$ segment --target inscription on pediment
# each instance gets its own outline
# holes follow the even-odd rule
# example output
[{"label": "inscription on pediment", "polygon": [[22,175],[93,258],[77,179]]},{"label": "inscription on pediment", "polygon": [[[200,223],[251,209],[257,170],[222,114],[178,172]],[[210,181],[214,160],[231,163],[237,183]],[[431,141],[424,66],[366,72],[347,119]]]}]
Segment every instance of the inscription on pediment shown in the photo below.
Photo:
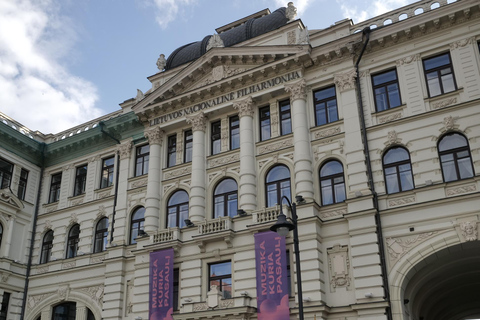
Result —
[{"label": "inscription on pediment", "polygon": [[249,66],[241,65],[242,66],[236,65],[220,65],[213,68],[211,72],[206,75],[201,79],[190,86],[186,88],[186,91],[193,90],[213,83],[232,76],[242,73],[257,66],[254,65],[247,65]]}]

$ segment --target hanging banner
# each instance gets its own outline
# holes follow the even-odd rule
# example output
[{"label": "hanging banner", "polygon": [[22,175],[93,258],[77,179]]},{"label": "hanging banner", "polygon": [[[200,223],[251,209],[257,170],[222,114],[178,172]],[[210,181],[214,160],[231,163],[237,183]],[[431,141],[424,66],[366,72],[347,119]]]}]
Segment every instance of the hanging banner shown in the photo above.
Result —
[{"label": "hanging banner", "polygon": [[256,275],[257,293],[257,306],[258,320],[290,320],[289,309],[289,299],[285,242],[285,238],[271,231],[255,234]]},{"label": "hanging banner", "polygon": [[149,289],[150,293],[149,298],[149,320],[173,320],[173,276],[174,272],[173,265],[174,250],[173,248],[150,253],[150,282]]}]

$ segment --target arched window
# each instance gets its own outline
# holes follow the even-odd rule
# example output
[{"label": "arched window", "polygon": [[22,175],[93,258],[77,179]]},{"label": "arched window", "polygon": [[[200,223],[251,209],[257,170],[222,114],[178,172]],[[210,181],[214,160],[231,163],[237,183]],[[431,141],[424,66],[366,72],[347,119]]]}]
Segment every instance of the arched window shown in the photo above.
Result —
[{"label": "arched window", "polygon": [[237,202],[237,185],[236,180],[229,178],[223,180],[219,183],[215,189],[214,194],[213,203],[214,201],[214,218],[216,218],[224,216],[228,216],[232,217],[236,215],[238,207]]},{"label": "arched window", "polygon": [[181,227],[179,228],[185,227],[185,219],[188,219],[189,215],[189,198],[187,193],[183,190],[179,190],[174,193],[169,199],[167,206],[167,210],[168,214],[167,219],[167,227]]},{"label": "arched window", "polygon": [[76,303],[72,302],[68,302],[57,305],[53,309],[52,316],[52,320],[75,320],[76,316]]},{"label": "arched window", "polygon": [[405,149],[401,147],[392,147],[383,155],[383,164],[386,186],[386,190],[388,194],[409,190],[413,189],[414,185],[409,152]]},{"label": "arched window", "polygon": [[40,263],[46,263],[50,261],[51,251],[53,244],[54,234],[52,230],[49,230],[45,235],[43,239],[42,245],[42,249],[41,254]]},{"label": "arched window", "polygon": [[67,246],[66,258],[72,258],[77,256],[79,238],[80,228],[79,224],[75,224],[70,230],[68,235]]},{"label": "arched window", "polygon": [[321,167],[320,171],[320,175],[321,197],[322,205],[326,205],[343,202],[346,198],[344,176],[343,166],[340,162],[335,160],[332,160],[327,162]]},{"label": "arched window", "polygon": [[94,253],[105,251],[106,249],[108,234],[108,222],[109,224],[108,218],[104,217],[105,218],[100,219],[96,227],[95,232],[94,249]]},{"label": "arched window", "polygon": [[282,196],[285,196],[290,199],[291,195],[290,170],[284,165],[279,165],[272,168],[268,173],[266,177],[266,197],[267,207],[271,207],[281,203]]},{"label": "arched window", "polygon": [[445,182],[458,180],[473,177],[474,173],[473,168],[470,151],[467,139],[463,135],[456,133],[449,133],[441,138],[438,144],[438,150],[442,169],[443,177]]},{"label": "arched window", "polygon": [[144,230],[144,223],[145,219],[144,216],[145,212],[145,208],[143,207],[138,207],[133,213],[131,217],[131,225],[130,240],[130,244],[134,244],[136,243],[135,239],[137,238],[140,231],[140,230]]}]

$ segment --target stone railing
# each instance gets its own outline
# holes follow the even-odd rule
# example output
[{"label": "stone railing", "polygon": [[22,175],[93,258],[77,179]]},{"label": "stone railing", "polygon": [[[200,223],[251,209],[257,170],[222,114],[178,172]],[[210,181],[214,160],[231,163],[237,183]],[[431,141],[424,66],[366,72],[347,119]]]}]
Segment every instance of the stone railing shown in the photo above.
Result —
[{"label": "stone railing", "polygon": [[411,17],[431,11],[443,6],[448,5],[447,0],[426,0],[422,1],[419,1],[384,14],[357,24],[352,25],[349,32],[354,33],[361,31],[366,27],[370,27],[371,29],[398,22],[407,19]]},{"label": "stone railing", "polygon": [[198,225],[198,231],[200,235],[202,235],[214,233],[229,230],[233,229],[232,228],[232,221],[230,217],[220,217],[218,218],[213,220],[209,220],[205,221]]},{"label": "stone railing", "polygon": [[280,205],[279,207],[278,205],[274,207],[264,208],[261,210],[259,210],[252,212],[252,223],[257,224],[276,221],[279,213],[280,213]]},{"label": "stone railing", "polygon": [[31,130],[23,125],[12,118],[1,112],[0,113],[0,122],[1,122],[15,130],[16,130],[25,135],[33,139],[34,139],[35,134],[36,133]]},{"label": "stone railing", "polygon": [[152,235],[152,242],[153,244],[166,242],[179,239],[179,229],[177,228],[168,228],[167,230],[163,230],[156,233]]}]

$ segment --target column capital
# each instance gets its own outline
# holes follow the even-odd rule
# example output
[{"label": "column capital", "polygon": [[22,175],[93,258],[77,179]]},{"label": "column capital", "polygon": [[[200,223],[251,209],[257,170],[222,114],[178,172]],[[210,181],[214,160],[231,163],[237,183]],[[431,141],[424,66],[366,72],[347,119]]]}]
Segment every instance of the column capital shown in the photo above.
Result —
[{"label": "column capital", "polygon": [[251,96],[249,96],[249,97],[243,100],[234,102],[233,107],[234,109],[238,109],[239,115],[239,117],[248,116],[253,117],[254,112],[253,109],[253,100]]},{"label": "column capital", "polygon": [[186,121],[187,123],[192,125],[192,131],[201,131],[205,132],[206,128],[206,124],[207,118],[204,114],[203,112],[198,112],[200,113],[194,115],[188,116],[186,117]]},{"label": "column capital", "polygon": [[355,87],[356,72],[354,68],[350,71],[345,73],[337,74],[334,75],[334,81],[337,87],[339,88],[340,92],[352,89],[356,88]]},{"label": "column capital", "polygon": [[117,149],[118,152],[120,157],[120,160],[127,159],[130,157],[131,152],[133,144],[132,141],[128,141],[128,142],[120,144]]},{"label": "column capital", "polygon": [[150,145],[155,145],[153,144],[161,145],[163,140],[164,132],[159,126],[152,128],[145,131],[144,134],[144,135],[147,139]]},{"label": "column capital", "polygon": [[292,102],[299,99],[306,100],[306,83],[305,79],[301,79],[301,80],[295,83],[291,84],[286,84],[285,86],[285,90],[290,93],[291,97],[291,102]]}]

